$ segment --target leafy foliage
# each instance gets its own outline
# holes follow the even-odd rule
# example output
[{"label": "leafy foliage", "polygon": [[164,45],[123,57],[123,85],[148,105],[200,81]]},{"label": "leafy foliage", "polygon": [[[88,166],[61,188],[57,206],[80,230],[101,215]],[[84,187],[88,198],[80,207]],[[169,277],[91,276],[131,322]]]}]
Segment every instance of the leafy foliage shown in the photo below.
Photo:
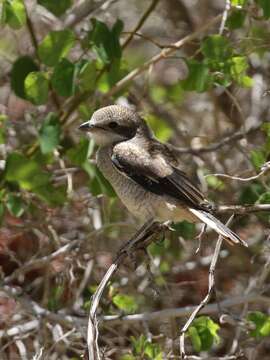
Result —
[{"label": "leafy foliage", "polygon": [[190,338],[195,351],[197,352],[204,351],[208,351],[212,347],[214,343],[218,343],[220,340],[219,336],[217,333],[220,328],[218,324],[217,324],[210,318],[206,316],[202,316],[194,320],[188,331],[188,334]]},{"label": "leafy foliage", "polygon": [[41,105],[47,102],[48,98],[49,88],[49,83],[46,74],[45,74],[41,72],[30,72],[25,79],[24,84],[24,88],[26,96],[26,98],[36,105]]},{"label": "leafy foliage", "polygon": [[50,113],[45,119],[39,132],[39,139],[41,151],[43,154],[47,154],[52,152],[58,145],[60,140],[61,129],[59,121],[56,115],[52,113]]},{"label": "leafy foliage", "polygon": [[253,337],[258,338],[269,336],[270,336],[270,316],[268,316],[259,311],[256,311],[249,313],[248,318],[249,321],[254,324],[255,328],[255,329],[250,331],[250,335]]},{"label": "leafy foliage", "polygon": [[124,294],[116,294],[113,298],[112,300],[113,302],[117,307],[118,308],[126,313],[132,313],[136,311],[138,307],[138,306],[135,300],[132,296]]},{"label": "leafy foliage", "polygon": [[48,10],[54,14],[55,16],[59,16],[63,15],[66,11],[66,10],[70,8],[72,4],[72,0],[56,0],[58,1],[52,0],[38,0],[38,4],[42,5],[43,6]]},{"label": "leafy foliage", "polygon": [[139,338],[131,337],[131,341],[133,346],[133,353],[131,354],[127,354],[121,357],[121,360],[135,360],[138,356],[147,359],[158,360],[162,360],[163,358],[163,354],[160,349],[159,345],[150,342],[144,335],[140,335],[140,337]]},{"label": "leafy foliage", "polygon": [[23,0],[4,0],[2,6],[2,17],[1,22],[5,24],[8,24],[11,28],[15,29],[19,29],[26,24],[26,13],[24,4]]},{"label": "leafy foliage", "polygon": [[[118,249],[139,225],[121,204],[111,186],[95,164],[95,143],[77,130],[79,124],[90,119],[96,109],[110,103],[133,104],[140,111],[160,142],[171,142],[176,149],[182,169],[189,174],[196,174],[205,194],[218,203],[247,205],[270,204],[269,177],[267,173],[250,182],[240,182],[205,174],[222,172],[252,176],[258,174],[270,159],[269,82],[270,2],[265,0],[232,0],[224,29],[217,23],[183,46],[174,56],[164,57],[163,46],[174,49],[170,42],[187,35],[196,18],[196,27],[212,18],[221,5],[209,0],[187,7],[187,14],[175,10],[178,2],[166,2],[167,16],[157,6],[153,26],[148,27],[148,19],[144,18],[143,28],[132,33],[133,27],[125,19],[130,19],[129,6],[138,9],[138,22],[145,2],[108,2],[104,8],[93,2],[93,8],[80,13],[82,2],[67,0],[38,0],[29,6],[28,0],[1,0],[1,22],[4,28],[0,42],[1,73],[0,146],[0,241],[1,277],[10,289],[7,294],[17,305],[7,322],[8,301],[0,295],[0,315],[5,355],[19,357],[24,345],[30,355],[38,346],[40,334],[46,334],[43,356],[76,358],[82,355],[85,343],[74,319],[89,310],[90,298]],[[136,270],[126,261],[120,272],[115,275],[107,296],[101,299],[100,311],[120,318],[122,313],[147,312],[196,304],[207,291],[207,270],[204,265],[213,250],[213,232],[208,232],[200,254],[195,254],[197,225],[184,221],[172,225],[174,231],[160,234],[147,248],[148,257],[138,253]],[[248,277],[261,272],[267,253],[265,228],[269,223],[269,213],[257,213],[238,217],[234,225],[238,233],[251,244],[248,252],[240,248],[223,252],[217,279],[222,278],[220,289],[226,299],[229,288],[231,295],[243,287],[239,282],[248,282]],[[111,338],[103,343],[112,345],[112,349],[105,348],[104,357],[116,356],[124,360],[150,359],[161,360],[178,353],[172,345],[180,330],[170,321],[164,323],[158,319],[150,323],[147,333],[140,323],[113,327],[109,321],[100,331]],[[192,345],[186,350],[210,352],[217,356],[230,347],[234,331],[219,332],[219,325],[206,315],[195,319],[187,334]],[[268,350],[265,344],[270,333],[269,316],[259,311],[251,311],[243,323],[249,331],[238,342],[244,355],[251,340],[260,346],[260,352]],[[6,328],[14,329],[33,318],[42,306],[44,319],[38,328],[12,337]],[[263,287],[252,289],[269,295],[265,278]],[[77,26],[65,27],[73,16]],[[76,245],[65,252],[65,246],[73,241]],[[261,305],[251,303],[249,309],[260,309]],[[22,272],[13,281],[14,270]],[[73,329],[65,319],[69,314]],[[44,9],[49,22],[43,20]],[[60,342],[62,329],[66,337]],[[155,27],[160,29],[159,37],[155,33]],[[172,24],[176,24],[177,31],[172,31]],[[214,347],[221,340],[224,346]],[[128,46],[125,39],[133,37]],[[64,320],[58,328],[58,318]],[[206,17],[201,19],[200,8]],[[250,123],[255,128],[249,133]],[[25,302],[31,307],[24,309]],[[187,72],[185,79],[183,65]],[[35,339],[34,348],[30,342]]]},{"label": "leafy foliage", "polygon": [[22,56],[17,59],[14,63],[12,67],[11,74],[11,87],[13,91],[14,91],[16,95],[24,99],[28,98],[25,92],[25,80],[26,78],[30,73],[38,71],[38,67],[31,57],[27,56]]},{"label": "leafy foliage", "polygon": [[66,30],[52,31],[47,35],[45,37],[39,45],[38,48],[38,54],[40,58],[43,63],[49,66],[55,66],[62,58],[66,56],[74,45],[75,39],[73,32],[68,29],[64,29]]}]

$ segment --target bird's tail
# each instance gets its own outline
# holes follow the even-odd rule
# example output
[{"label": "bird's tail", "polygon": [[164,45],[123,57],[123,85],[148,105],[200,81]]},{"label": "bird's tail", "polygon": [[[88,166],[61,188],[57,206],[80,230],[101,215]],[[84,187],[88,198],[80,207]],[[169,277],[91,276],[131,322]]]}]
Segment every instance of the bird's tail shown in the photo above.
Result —
[{"label": "bird's tail", "polygon": [[220,235],[228,242],[232,245],[236,244],[240,244],[245,246],[248,247],[248,244],[244,241],[235,233],[222,223],[210,213],[206,212],[208,211],[193,209],[194,208],[189,208],[190,212],[192,212],[200,221],[204,223],[210,227]]}]

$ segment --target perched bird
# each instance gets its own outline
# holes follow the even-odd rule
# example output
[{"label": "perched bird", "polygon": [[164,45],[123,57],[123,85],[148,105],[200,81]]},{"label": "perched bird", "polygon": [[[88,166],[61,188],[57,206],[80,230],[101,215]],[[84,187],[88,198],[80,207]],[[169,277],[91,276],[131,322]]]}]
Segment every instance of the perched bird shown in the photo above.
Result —
[{"label": "perched bird", "polygon": [[88,132],[99,147],[97,154],[97,165],[105,177],[111,184],[119,197],[131,213],[149,223],[156,221],[162,222],[171,221],[177,222],[185,220],[192,222],[202,222],[209,226],[231,244],[238,244],[247,245],[241,238],[212,215],[211,206],[202,193],[179,167],[179,161],[169,147],[159,142],[154,136],[151,130],[143,119],[134,111],[129,108],[118,105],[112,105],[99,109],[94,113],[89,121],[80,125],[79,129]]}]

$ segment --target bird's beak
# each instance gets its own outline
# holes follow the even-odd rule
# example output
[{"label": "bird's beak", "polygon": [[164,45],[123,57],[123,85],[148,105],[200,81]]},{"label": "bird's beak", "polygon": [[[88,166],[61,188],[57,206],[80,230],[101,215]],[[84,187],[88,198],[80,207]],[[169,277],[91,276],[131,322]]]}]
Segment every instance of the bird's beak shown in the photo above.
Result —
[{"label": "bird's beak", "polygon": [[89,123],[89,121],[87,122],[85,122],[80,125],[78,129],[79,129],[86,132],[89,131],[91,131],[95,126]]}]

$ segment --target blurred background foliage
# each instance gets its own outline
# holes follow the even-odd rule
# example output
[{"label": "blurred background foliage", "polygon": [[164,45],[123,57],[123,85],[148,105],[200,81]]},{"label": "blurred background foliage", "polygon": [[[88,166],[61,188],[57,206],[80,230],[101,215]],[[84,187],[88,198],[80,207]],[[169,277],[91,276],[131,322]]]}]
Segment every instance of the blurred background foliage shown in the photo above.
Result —
[{"label": "blurred background foliage", "polygon": [[[270,159],[269,89],[270,55],[270,2],[266,0],[191,0],[129,0],[72,0],[1,0],[0,68],[1,72],[0,103],[0,217],[1,221],[0,240],[1,287],[0,296],[0,313],[1,359],[69,359],[78,359],[84,354],[87,318],[90,298],[121,244],[134,232],[138,224],[117,199],[113,190],[95,165],[95,144],[78,132],[77,127],[99,107],[114,103],[132,106],[146,119],[160,141],[170,142],[181,158],[185,171],[197,181],[210,200],[219,204],[257,205],[270,203],[270,183],[267,174],[245,182],[214,175],[220,173],[247,178],[258,174]],[[143,321],[128,322],[120,316],[127,314],[196,305],[207,292],[208,269],[215,237],[211,231],[205,234],[200,252],[196,254],[198,228],[186,222],[175,224],[174,232],[166,233],[148,247],[148,256],[138,256],[135,264],[129,260],[115,277],[102,300],[100,331],[100,344],[105,359],[161,359],[178,358],[178,335],[185,318],[172,317]],[[249,249],[223,247],[217,275],[217,288],[213,302],[242,297],[242,304],[199,317],[194,321],[187,334],[188,351],[208,359],[228,355],[230,359],[268,359],[270,350],[270,320],[266,298],[269,293],[269,212],[256,212],[235,217],[233,227],[250,245]],[[155,64],[146,62],[168,46],[196,31],[198,35]],[[199,30],[219,14],[228,15],[222,27],[222,17],[206,31]],[[229,314],[231,321],[223,323],[219,317],[222,312]],[[127,76],[137,69],[141,69],[129,82]],[[244,298],[254,294],[252,304],[245,303]],[[112,322],[111,314],[121,317]]]}]

